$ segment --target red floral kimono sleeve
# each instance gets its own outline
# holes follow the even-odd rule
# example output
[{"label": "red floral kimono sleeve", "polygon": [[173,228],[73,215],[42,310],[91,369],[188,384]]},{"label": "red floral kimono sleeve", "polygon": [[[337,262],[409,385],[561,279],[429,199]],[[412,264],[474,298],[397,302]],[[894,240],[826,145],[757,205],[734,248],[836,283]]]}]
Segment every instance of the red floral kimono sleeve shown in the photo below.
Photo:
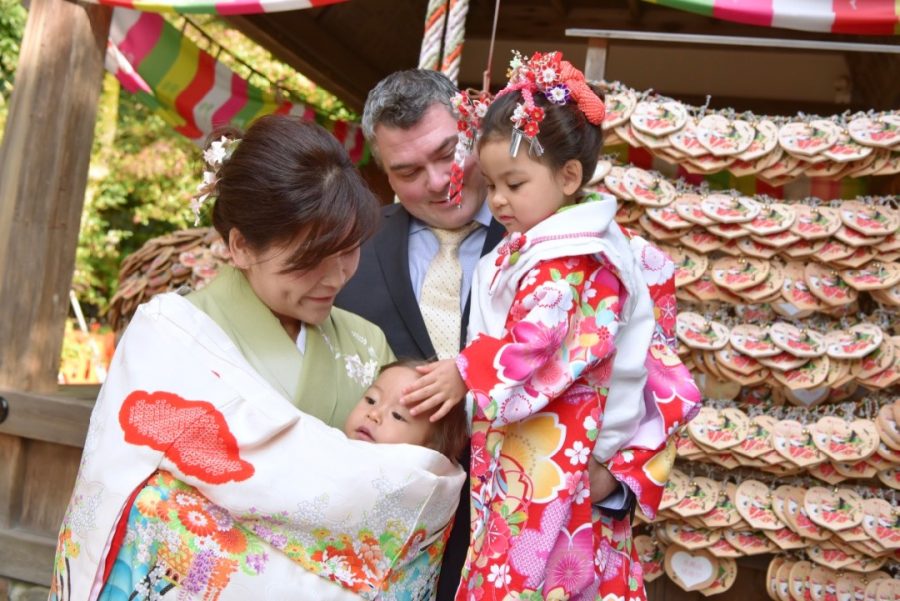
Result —
[{"label": "red floral kimono sleeve", "polygon": [[622,287],[614,272],[594,256],[579,256],[541,261],[519,282],[519,288],[507,317],[505,335],[501,338],[479,334],[456,359],[460,372],[475,400],[475,414],[499,425],[519,421],[542,410],[551,400],[560,396],[577,380],[596,372],[614,352],[614,339],[618,329]]}]

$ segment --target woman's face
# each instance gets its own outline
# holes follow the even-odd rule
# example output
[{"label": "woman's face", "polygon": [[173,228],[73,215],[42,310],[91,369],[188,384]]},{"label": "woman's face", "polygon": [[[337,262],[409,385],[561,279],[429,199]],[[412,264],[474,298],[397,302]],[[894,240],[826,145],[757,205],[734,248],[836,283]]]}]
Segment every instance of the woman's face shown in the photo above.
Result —
[{"label": "woman's face", "polygon": [[243,271],[256,295],[279,319],[289,334],[295,339],[301,322],[313,325],[321,324],[330,314],[335,297],[357,270],[360,254],[358,246],[351,250],[328,257],[315,267],[302,271],[285,271],[288,267],[287,263],[300,239],[288,245],[270,247],[264,251],[258,252],[250,248],[237,230],[232,230],[230,244],[235,265]]}]

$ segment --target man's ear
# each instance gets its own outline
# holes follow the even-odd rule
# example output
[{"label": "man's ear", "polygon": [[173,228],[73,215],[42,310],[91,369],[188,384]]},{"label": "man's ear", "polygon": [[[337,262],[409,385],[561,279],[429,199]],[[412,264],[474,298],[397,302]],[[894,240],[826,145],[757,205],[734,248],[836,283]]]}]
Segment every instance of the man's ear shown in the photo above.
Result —
[{"label": "man's ear", "polygon": [[249,246],[246,239],[237,228],[232,228],[229,232],[228,243],[228,247],[235,267],[239,269],[246,269],[252,263]]},{"label": "man's ear", "polygon": [[575,159],[570,159],[563,165],[558,174],[561,179],[562,187],[563,191],[566,196],[571,196],[577,193],[582,184],[583,168],[581,162]]}]

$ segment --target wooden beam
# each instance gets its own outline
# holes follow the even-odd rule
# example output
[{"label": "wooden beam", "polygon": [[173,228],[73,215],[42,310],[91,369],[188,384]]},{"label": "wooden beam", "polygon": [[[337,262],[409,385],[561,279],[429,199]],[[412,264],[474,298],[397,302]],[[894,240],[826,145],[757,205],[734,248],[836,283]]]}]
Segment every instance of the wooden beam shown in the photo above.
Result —
[{"label": "wooden beam", "polygon": [[331,35],[316,23],[313,17],[304,13],[313,11],[302,11],[304,14],[292,14],[288,26],[277,14],[228,17],[229,21],[249,37],[320,86],[339,98],[353,111],[361,113],[368,91],[387,73],[382,73],[370,66],[365,56],[358,55],[340,43],[340,39]]},{"label": "wooden beam", "polygon": [[565,17],[568,12],[567,0],[551,0],[551,4],[559,16]]},{"label": "wooden beam", "polygon": [[0,397],[6,398],[9,403],[9,417],[0,424],[0,434],[12,435],[35,440],[39,440],[74,447],[83,447],[95,399],[82,399],[59,395],[40,394],[8,390],[0,390]]},{"label": "wooden beam", "polygon": [[0,157],[0,386],[25,390],[49,391],[55,389],[86,183],[112,9],[105,6],[72,3],[62,0],[33,0],[30,5]]},{"label": "wooden beam", "polygon": [[21,498],[20,493],[24,471],[24,446],[22,438],[0,434],[0,455],[3,459],[0,463],[0,528],[7,528],[16,523],[21,512]]},{"label": "wooden beam", "polygon": [[767,48],[781,50],[807,50],[833,52],[884,53],[900,54],[900,47],[893,43],[887,44],[848,42],[839,42],[827,39],[816,39],[812,40],[777,38],[763,38],[756,36],[734,36],[656,32],[633,30],[605,29],[571,28],[565,32],[568,37],[596,38],[623,41],[640,42],[652,44],[663,44],[669,46],[676,44],[752,47]]},{"label": "wooden beam", "polygon": [[640,23],[643,12],[642,8],[644,3],[640,0],[628,0],[628,8],[629,14],[632,20],[636,23]]},{"label": "wooden beam", "polygon": [[608,40],[591,38],[588,42],[588,48],[586,57],[584,73],[585,77],[588,81],[601,81],[605,79],[605,74],[608,50]]},{"label": "wooden beam", "polygon": [[31,533],[21,530],[0,527],[0,564],[3,576],[17,580],[49,586],[52,576],[53,562],[56,545],[56,539]]},{"label": "wooden beam", "polygon": [[[900,86],[896,85],[900,78],[900,57],[871,53],[867,54],[857,53],[847,53],[846,58],[849,69],[849,82],[851,101],[855,105],[877,110],[893,110],[900,106]],[[893,85],[886,85],[886,82],[893,82]]]}]

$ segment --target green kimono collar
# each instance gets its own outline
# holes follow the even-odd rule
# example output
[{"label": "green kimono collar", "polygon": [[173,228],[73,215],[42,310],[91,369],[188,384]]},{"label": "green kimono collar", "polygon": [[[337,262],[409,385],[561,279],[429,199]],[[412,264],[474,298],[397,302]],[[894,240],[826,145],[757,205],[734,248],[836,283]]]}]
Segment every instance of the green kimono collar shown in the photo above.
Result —
[{"label": "green kimono collar", "polygon": [[[201,290],[192,293],[186,298],[213,319],[226,333],[257,372],[288,399],[298,405],[303,356],[278,319],[258,297],[241,271],[227,265],[222,265],[216,278]],[[306,353],[315,350],[310,348],[314,328],[308,328]]]}]

